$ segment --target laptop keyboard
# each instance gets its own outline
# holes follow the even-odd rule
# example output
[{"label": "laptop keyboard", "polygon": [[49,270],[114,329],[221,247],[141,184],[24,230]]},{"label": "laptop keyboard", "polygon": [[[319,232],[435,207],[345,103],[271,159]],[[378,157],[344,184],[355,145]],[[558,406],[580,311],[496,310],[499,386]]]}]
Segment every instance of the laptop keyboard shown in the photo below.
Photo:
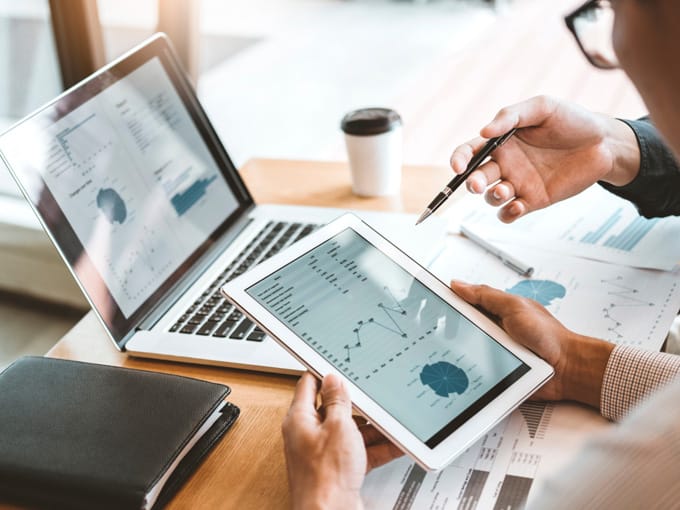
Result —
[{"label": "laptop keyboard", "polygon": [[316,229],[319,225],[270,221],[222,273],[221,273],[192,305],[186,310],[169,331],[187,334],[261,342],[265,337],[265,333],[236,309],[232,303],[221,295],[220,290],[221,286],[293,243],[301,239]]}]

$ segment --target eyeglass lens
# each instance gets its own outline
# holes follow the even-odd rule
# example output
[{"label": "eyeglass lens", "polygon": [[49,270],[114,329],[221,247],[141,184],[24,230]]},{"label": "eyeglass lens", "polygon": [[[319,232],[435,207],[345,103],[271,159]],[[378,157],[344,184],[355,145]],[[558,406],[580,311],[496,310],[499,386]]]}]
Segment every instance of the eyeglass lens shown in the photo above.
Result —
[{"label": "eyeglass lens", "polygon": [[573,21],[575,31],[584,51],[593,64],[602,68],[613,68],[618,67],[618,60],[614,51],[612,41],[612,32],[614,24],[614,12],[609,1],[594,2],[591,7],[581,12]]}]

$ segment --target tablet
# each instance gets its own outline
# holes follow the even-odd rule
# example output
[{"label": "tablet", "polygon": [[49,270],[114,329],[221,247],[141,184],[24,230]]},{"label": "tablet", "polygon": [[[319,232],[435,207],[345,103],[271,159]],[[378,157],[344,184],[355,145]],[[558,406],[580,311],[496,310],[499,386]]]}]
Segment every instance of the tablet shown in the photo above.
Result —
[{"label": "tablet", "polygon": [[347,213],[222,287],[222,293],[318,377],[334,372],[344,378],[355,408],[426,470],[436,470],[445,467],[485,432],[514,409],[552,376],[553,370],[550,365],[514,341],[489,318],[454,294],[448,287],[354,215]]}]

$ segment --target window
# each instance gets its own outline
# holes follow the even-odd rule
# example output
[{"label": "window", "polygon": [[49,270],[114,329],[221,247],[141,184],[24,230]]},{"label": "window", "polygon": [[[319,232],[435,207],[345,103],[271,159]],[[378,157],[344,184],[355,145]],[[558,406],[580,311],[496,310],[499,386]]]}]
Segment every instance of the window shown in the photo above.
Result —
[{"label": "window", "polygon": [[[0,131],[3,131],[18,120],[54,97],[61,91],[61,79],[50,21],[48,0],[23,0],[19,2],[12,0],[0,0],[0,76],[4,77],[0,82]],[[5,168],[0,168],[0,195],[18,195],[19,191]]]}]

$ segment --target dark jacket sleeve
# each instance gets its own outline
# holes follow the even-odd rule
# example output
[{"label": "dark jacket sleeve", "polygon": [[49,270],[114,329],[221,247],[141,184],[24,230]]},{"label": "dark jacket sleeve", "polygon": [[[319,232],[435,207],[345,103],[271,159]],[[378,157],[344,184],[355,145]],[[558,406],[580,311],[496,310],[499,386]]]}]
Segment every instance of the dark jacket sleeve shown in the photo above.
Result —
[{"label": "dark jacket sleeve", "polygon": [[674,215],[680,215],[680,166],[656,129],[647,116],[638,120],[623,120],[634,132],[637,138],[640,150],[640,170],[638,176],[629,184],[619,187],[600,182],[605,189],[634,203],[641,214],[646,217],[654,217]]}]

